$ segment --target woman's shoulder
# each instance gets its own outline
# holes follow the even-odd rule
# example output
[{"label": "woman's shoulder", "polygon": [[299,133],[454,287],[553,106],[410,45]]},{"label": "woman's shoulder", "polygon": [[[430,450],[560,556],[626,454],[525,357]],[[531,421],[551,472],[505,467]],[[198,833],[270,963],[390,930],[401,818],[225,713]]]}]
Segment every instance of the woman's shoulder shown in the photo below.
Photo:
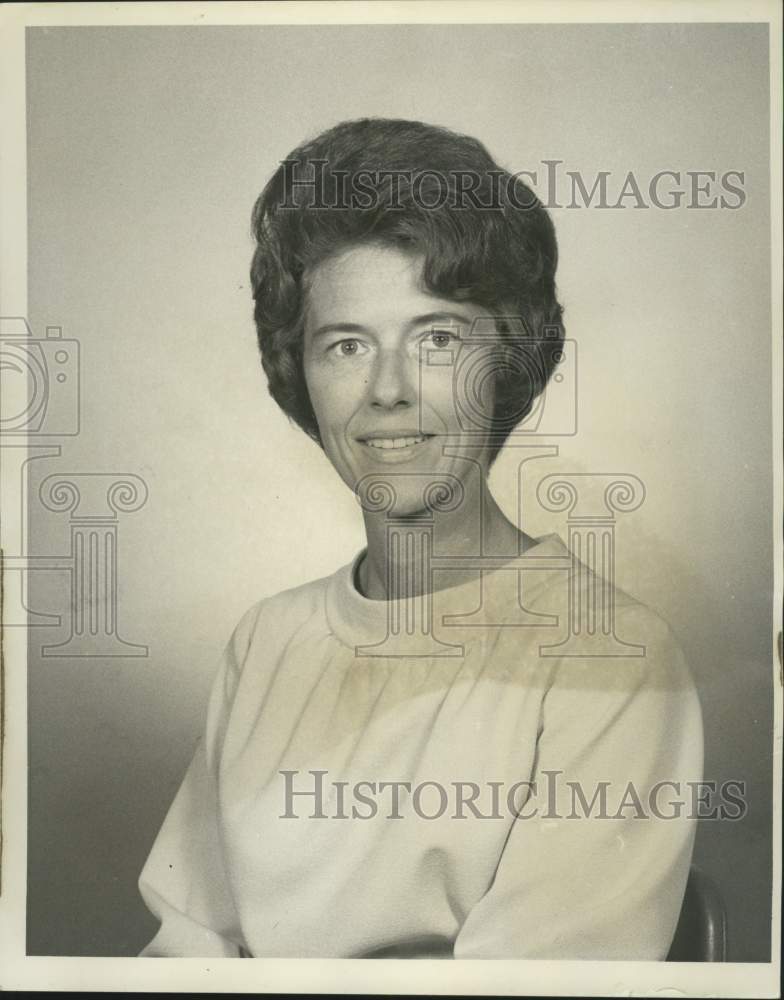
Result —
[{"label": "woman's shoulder", "polygon": [[611,697],[696,698],[697,692],[694,675],[676,631],[660,611],[620,590],[615,590],[612,612],[590,632],[586,626],[575,634],[570,634],[561,647],[550,651],[556,658],[552,677],[554,689],[584,694],[603,692]]},{"label": "woman's shoulder", "polygon": [[252,644],[261,642],[267,649],[290,641],[293,635],[309,626],[326,630],[325,596],[330,583],[336,575],[346,572],[347,567],[343,566],[333,573],[290,587],[256,600],[241,616],[233,632],[231,640],[235,648],[235,652],[240,662],[245,660]]},{"label": "woman's shoulder", "polygon": [[562,640],[548,645],[546,655],[560,660],[555,677],[574,679],[579,676],[587,683],[606,683],[616,687],[646,683],[652,687],[693,688],[694,682],[679,636],[663,612],[620,586],[613,568],[608,572],[595,565],[595,560],[583,560],[575,556],[558,536],[549,536],[550,550],[545,555],[561,555],[565,572],[545,572],[542,585],[534,594],[530,606],[533,610],[555,613],[563,627]]}]

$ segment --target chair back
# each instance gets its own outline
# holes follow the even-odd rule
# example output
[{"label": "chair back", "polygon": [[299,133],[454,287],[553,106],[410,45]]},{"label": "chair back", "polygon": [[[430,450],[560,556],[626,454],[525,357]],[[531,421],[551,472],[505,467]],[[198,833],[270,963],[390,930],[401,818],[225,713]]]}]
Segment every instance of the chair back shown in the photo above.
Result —
[{"label": "chair back", "polygon": [[691,962],[723,962],[727,960],[727,917],[722,898],[714,881],[698,866],[691,865],[680,916],[671,947],[666,961]]}]

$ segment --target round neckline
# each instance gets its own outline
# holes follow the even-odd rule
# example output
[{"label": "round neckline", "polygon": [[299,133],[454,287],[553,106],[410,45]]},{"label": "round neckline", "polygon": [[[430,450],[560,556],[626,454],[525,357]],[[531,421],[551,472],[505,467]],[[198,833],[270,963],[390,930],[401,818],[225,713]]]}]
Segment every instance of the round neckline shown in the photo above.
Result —
[{"label": "round neckline", "polygon": [[[398,607],[407,601],[399,599],[369,599],[356,588],[355,581],[358,565],[368,550],[365,546],[352,559],[329,578],[326,595],[326,612],[330,629],[346,645],[353,648],[365,644],[370,645],[380,642],[388,633],[387,627],[393,616],[399,614]],[[535,568],[537,558],[569,557],[570,552],[556,532],[535,539],[535,543],[522,554],[512,558],[503,564],[484,571],[474,579],[444,587],[413,599],[409,602],[429,603],[443,611],[459,606],[464,597],[477,592],[478,586],[485,587],[498,573]],[[554,568],[551,573],[541,571],[533,575],[526,589],[527,599],[542,589],[558,570]]]}]

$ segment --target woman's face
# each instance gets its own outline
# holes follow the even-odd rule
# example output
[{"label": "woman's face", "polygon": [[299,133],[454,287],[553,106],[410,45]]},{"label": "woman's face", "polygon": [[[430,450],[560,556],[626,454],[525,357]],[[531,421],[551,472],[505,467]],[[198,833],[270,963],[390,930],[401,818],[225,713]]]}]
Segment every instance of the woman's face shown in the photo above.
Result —
[{"label": "woman's face", "polygon": [[[487,335],[487,310],[473,304],[441,298],[427,290],[421,279],[423,256],[376,244],[352,247],[323,261],[310,274],[304,329],[304,371],[324,450],[341,478],[353,491],[364,476],[372,475],[389,483],[397,497],[396,514],[414,513],[424,508],[423,490],[446,472],[465,482],[466,473],[478,462],[485,477],[490,463],[486,429],[492,410],[492,379],[481,378],[481,399],[461,399],[458,354],[488,374],[497,345],[497,334]],[[477,346],[475,320],[484,317],[482,340]],[[475,420],[477,405],[481,406],[484,422]]]}]

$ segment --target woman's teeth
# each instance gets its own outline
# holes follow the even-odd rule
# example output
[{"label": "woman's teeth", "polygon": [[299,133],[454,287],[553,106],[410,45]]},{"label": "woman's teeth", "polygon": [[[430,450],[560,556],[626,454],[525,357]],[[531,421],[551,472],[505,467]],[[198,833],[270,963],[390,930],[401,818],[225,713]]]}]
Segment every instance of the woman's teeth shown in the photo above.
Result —
[{"label": "woman's teeth", "polygon": [[398,449],[421,443],[425,440],[425,436],[417,436],[415,437],[406,437],[390,439],[382,439],[380,438],[370,439],[365,442],[369,447],[384,449]]}]

